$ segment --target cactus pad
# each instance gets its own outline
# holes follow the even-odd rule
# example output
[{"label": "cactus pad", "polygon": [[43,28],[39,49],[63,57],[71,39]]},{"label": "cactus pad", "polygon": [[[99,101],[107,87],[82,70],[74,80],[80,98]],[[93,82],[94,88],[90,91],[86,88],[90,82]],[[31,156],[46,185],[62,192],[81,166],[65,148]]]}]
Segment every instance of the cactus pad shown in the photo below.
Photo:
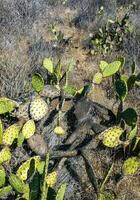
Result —
[{"label": "cactus pad", "polygon": [[5,183],[5,179],[6,175],[5,170],[1,165],[0,167],[0,187],[2,187]]},{"label": "cactus pad", "polygon": [[0,198],[4,198],[8,196],[12,191],[12,189],[11,185],[7,185],[9,186],[6,186],[2,188],[0,188]]},{"label": "cactus pad", "polygon": [[35,122],[32,120],[28,120],[30,121],[27,121],[24,125],[22,129],[22,133],[25,139],[27,139],[31,137],[35,132],[36,128],[35,126]]},{"label": "cactus pad", "polygon": [[18,105],[18,103],[10,99],[3,97],[1,97],[0,100],[0,114],[3,114],[8,112],[12,112]]},{"label": "cactus pad", "polygon": [[30,107],[30,114],[32,119],[36,121],[40,120],[41,119],[46,115],[47,115],[48,111],[48,106],[46,102],[41,98],[39,97],[37,97],[31,102]]},{"label": "cactus pad", "polygon": [[40,157],[39,156],[35,156],[26,161],[21,165],[17,171],[16,175],[22,180],[23,180],[23,181],[27,179],[27,177],[28,171],[30,167],[30,163],[33,158],[35,161],[35,167],[36,169],[40,160]]},{"label": "cactus pad", "polygon": [[119,139],[122,133],[123,133],[123,129],[119,127],[115,126],[113,127],[112,127],[104,131],[100,134],[98,138],[101,140],[102,140],[103,144],[106,146],[111,148],[116,147],[120,144],[121,141]]},{"label": "cactus pad", "polygon": [[131,175],[135,174],[138,170],[138,169],[140,166],[140,162],[138,158],[136,157],[132,157],[124,161],[124,163],[122,167],[123,174],[126,175]]},{"label": "cactus pad", "polygon": [[57,172],[55,171],[47,175],[46,180],[47,185],[52,188],[55,184],[57,180]]},{"label": "cactus pad", "polygon": [[23,188],[26,188],[26,184],[21,180],[20,179],[17,175],[11,173],[9,179],[9,181],[11,185],[16,191],[20,193],[24,193],[25,189]]},{"label": "cactus pad", "polygon": [[13,143],[14,139],[18,138],[18,137],[21,127],[16,123],[12,125],[6,129],[3,135],[3,144],[7,145],[11,145]]},{"label": "cactus pad", "polygon": [[7,147],[3,148],[0,152],[0,164],[6,161],[9,161],[11,158],[11,153],[9,148]]}]

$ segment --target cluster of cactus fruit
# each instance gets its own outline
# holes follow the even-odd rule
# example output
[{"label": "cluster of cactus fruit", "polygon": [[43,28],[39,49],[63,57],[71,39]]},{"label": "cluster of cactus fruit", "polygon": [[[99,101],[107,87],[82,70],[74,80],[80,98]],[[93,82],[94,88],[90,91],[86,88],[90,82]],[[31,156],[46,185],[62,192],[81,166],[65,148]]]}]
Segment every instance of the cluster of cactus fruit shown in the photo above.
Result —
[{"label": "cluster of cactus fruit", "polygon": [[[48,149],[46,144],[43,139],[42,135],[36,133],[36,122],[37,122],[46,116],[48,116],[49,110],[49,103],[45,98],[52,99],[60,96],[62,91],[59,84],[60,80],[63,76],[61,70],[60,62],[54,70],[52,62],[49,58],[45,58],[43,62],[44,67],[48,70],[52,79],[52,85],[44,85],[44,81],[40,74],[34,74],[32,78],[32,85],[35,91],[34,97],[30,100],[25,103],[20,104],[10,99],[4,97],[0,98],[0,114],[3,115],[9,113],[18,121],[13,124],[4,130],[3,129],[2,121],[0,119],[0,148],[2,145],[2,149],[0,152],[0,198],[2,198],[9,195],[14,189],[17,193],[17,199],[23,198],[28,200],[30,197],[31,188],[28,183],[29,173],[32,164],[33,162],[34,173],[37,173],[45,178],[42,187],[42,195],[41,200],[45,200],[47,192],[49,187],[53,188],[57,180],[57,171],[53,171],[53,172],[49,174],[47,173],[49,158],[48,160],[49,155],[47,153]],[[137,114],[134,109],[129,108],[118,114],[118,125],[109,128],[102,132],[98,135],[98,139],[102,141],[103,145],[110,148],[115,148],[121,145],[127,146],[131,143],[132,139],[136,138],[135,149],[140,138],[138,134],[137,125]],[[133,86],[129,84],[135,85],[140,81],[139,74],[136,74],[136,70],[133,66],[133,76],[134,80],[132,84],[129,80],[133,78],[128,76],[127,81],[119,74],[124,64],[124,58],[120,58],[110,64],[104,61],[101,61],[100,66],[100,72],[96,73],[93,80],[93,84],[100,84],[103,80],[103,78],[113,76],[117,73],[120,75],[118,81],[124,81],[123,87],[124,91],[118,87],[116,87],[116,94],[122,104],[127,96],[128,90]],[[17,169],[16,174],[11,173],[8,179],[9,185],[6,184],[6,174],[5,170],[3,166],[4,163],[10,162],[12,156],[11,147],[17,140],[17,146],[21,147],[25,139],[29,146],[37,155],[28,159]],[[123,175],[130,175],[135,173],[139,170],[140,162],[137,157],[132,157],[125,161],[122,167]],[[133,127],[129,135],[125,141],[121,141],[120,138],[124,133],[125,129],[119,126],[123,120],[127,125]],[[71,94],[73,97],[77,93],[83,91],[83,89],[78,91],[72,87],[67,84],[67,76],[66,79],[66,83],[63,89],[63,93],[68,93],[68,98]],[[56,200],[63,200],[64,194],[66,188],[66,184],[62,184],[62,186],[59,190],[56,196]],[[60,126],[60,118],[53,132],[59,135],[64,135],[65,133],[64,129]],[[42,156],[46,155],[46,162],[42,160]],[[68,75],[70,69],[67,70],[66,75]],[[40,149],[43,148],[43,151]]]}]

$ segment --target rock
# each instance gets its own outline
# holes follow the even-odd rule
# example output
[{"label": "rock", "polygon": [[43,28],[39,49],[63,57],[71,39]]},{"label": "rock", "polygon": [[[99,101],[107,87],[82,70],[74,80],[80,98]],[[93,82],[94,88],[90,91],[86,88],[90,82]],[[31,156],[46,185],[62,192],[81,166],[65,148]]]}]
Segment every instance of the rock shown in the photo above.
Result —
[{"label": "rock", "polygon": [[34,135],[27,140],[27,142],[32,151],[36,153],[36,154],[41,156],[45,156],[48,150],[47,144],[45,142],[42,136],[38,134],[36,134]]},{"label": "rock", "polygon": [[117,196],[117,200],[123,200],[125,199],[130,200],[134,199],[135,200],[139,200],[140,198],[140,176],[138,175],[136,176],[126,176],[121,179],[117,184],[117,192],[116,190]]}]

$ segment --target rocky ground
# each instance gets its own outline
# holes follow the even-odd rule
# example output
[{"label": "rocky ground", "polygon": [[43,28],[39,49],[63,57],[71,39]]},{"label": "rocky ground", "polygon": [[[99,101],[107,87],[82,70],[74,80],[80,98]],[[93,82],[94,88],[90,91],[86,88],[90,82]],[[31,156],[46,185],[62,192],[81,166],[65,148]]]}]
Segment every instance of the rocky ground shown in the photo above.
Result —
[{"label": "rocky ground", "polygon": [[[133,33],[129,34],[123,38],[123,44],[121,49],[117,50],[113,49],[105,54],[97,53],[96,55],[91,53],[89,45],[89,40],[92,34],[105,24],[108,19],[114,20],[116,15],[121,18],[124,14],[128,12],[127,8],[132,5],[133,1],[129,0],[94,0],[27,0],[0,0],[0,11],[1,15],[0,26],[0,59],[1,63],[0,68],[0,96],[6,96],[15,100],[20,101],[31,96],[31,77],[34,72],[39,72],[47,83],[47,76],[42,66],[42,61],[44,57],[51,56],[56,64],[60,58],[64,71],[71,61],[75,67],[69,77],[69,83],[76,86],[79,89],[92,79],[94,74],[98,71],[99,62],[103,59],[109,62],[113,61],[117,56],[125,56],[126,60],[125,69],[126,74],[130,74],[130,67],[135,57],[139,71],[140,57],[140,24],[139,20],[140,14],[140,4],[138,0],[136,2],[135,9],[130,14],[130,19],[133,29]],[[68,188],[65,196],[65,200],[91,200],[96,199],[95,191],[87,175],[85,163],[83,157],[77,156],[78,157],[69,158],[60,171],[57,187],[64,181],[68,182]],[[140,199],[140,178],[139,174],[129,177],[121,177],[121,167],[122,159],[118,158],[115,164],[113,175],[107,185],[107,188],[112,190],[116,195],[116,200],[136,200]],[[88,157],[94,169],[99,185],[105,175],[113,159],[113,152],[107,149],[96,149],[96,140],[93,145],[92,150],[88,151]],[[94,91],[90,93],[89,99],[93,101],[97,102],[111,110],[115,109],[114,106],[114,101],[113,89],[111,85],[111,79],[101,85],[96,87]],[[44,135],[45,139],[51,148],[55,145],[60,144],[64,138],[58,138],[53,132],[54,125],[52,121],[49,125],[42,121],[38,126],[38,131]],[[139,116],[140,114],[140,90],[138,86],[129,95],[126,103],[126,107],[135,107]],[[63,122],[66,129],[72,127],[67,127],[66,118],[72,123],[70,118],[72,118],[71,112],[66,113],[74,105],[70,102],[64,113],[64,118]],[[101,6],[103,6],[105,11],[102,20],[97,16]],[[21,153],[21,158],[25,154],[23,149],[19,149],[17,154]],[[54,34],[54,28],[59,34],[60,38]],[[52,107],[55,108],[55,101]],[[84,128],[89,132],[88,127]],[[63,38],[60,37],[63,33]]]}]

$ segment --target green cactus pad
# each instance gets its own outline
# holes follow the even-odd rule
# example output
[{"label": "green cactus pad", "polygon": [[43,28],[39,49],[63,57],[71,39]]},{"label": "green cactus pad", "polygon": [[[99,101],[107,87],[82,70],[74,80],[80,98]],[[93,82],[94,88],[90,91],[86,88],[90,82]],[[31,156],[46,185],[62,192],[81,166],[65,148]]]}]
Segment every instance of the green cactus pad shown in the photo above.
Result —
[{"label": "green cactus pad", "polygon": [[6,129],[3,135],[3,144],[7,145],[11,145],[13,143],[14,139],[18,138],[19,133],[21,128],[18,124],[14,124],[12,125]]},{"label": "green cactus pad", "polygon": [[66,189],[66,185],[67,187],[66,183],[63,183],[60,187],[58,191],[55,199],[58,200],[63,200],[64,198],[65,193]]},{"label": "green cactus pad", "polygon": [[47,72],[53,73],[54,71],[54,69],[52,61],[50,58],[44,58],[43,63],[43,67],[49,71]]},{"label": "green cactus pad", "polygon": [[41,75],[37,73],[33,75],[32,78],[32,86],[36,92],[41,92],[43,90],[44,86],[44,81]]},{"label": "green cactus pad", "polygon": [[105,61],[100,61],[100,63],[99,67],[102,73],[104,71],[107,66],[108,68],[108,63]]},{"label": "green cactus pad", "polygon": [[23,163],[18,169],[16,174],[20,179],[24,181],[25,180],[27,179],[28,169],[29,171],[31,159],[34,159],[35,161],[35,170],[37,168],[38,164],[40,161],[40,157],[39,156],[35,156],[31,158]]},{"label": "green cactus pad", "polygon": [[24,193],[26,185],[21,179],[20,181],[20,179],[17,175],[13,174],[10,174],[9,181],[9,182],[14,189],[18,192],[20,193]]},{"label": "green cactus pad", "polygon": [[121,66],[121,62],[118,60],[115,61],[107,65],[104,69],[102,73],[103,75],[103,77],[107,77],[111,76],[117,72],[120,68]]},{"label": "green cactus pad", "polygon": [[0,164],[2,164],[2,163],[10,160],[11,158],[11,153],[9,148],[7,147],[3,148],[0,152]]},{"label": "green cactus pad", "polygon": [[53,187],[56,183],[57,179],[57,172],[55,171],[47,175],[46,180],[46,182],[49,187]]},{"label": "green cactus pad", "polygon": [[93,82],[93,83],[98,84],[100,84],[102,81],[102,74],[99,72],[98,72],[94,75]]},{"label": "green cactus pad", "polygon": [[27,139],[31,137],[35,132],[36,128],[35,123],[33,120],[28,120],[30,121],[27,121],[24,125],[22,129],[22,133],[25,139]]},{"label": "green cactus pad", "polygon": [[12,189],[11,185],[7,185],[9,186],[6,186],[2,188],[0,188],[0,198],[4,198],[8,196],[12,191]]},{"label": "green cactus pad", "polygon": [[124,163],[122,167],[123,174],[126,175],[131,175],[135,174],[138,170],[140,166],[140,160],[136,157],[132,157],[124,161]]},{"label": "green cactus pad", "polygon": [[5,180],[6,174],[4,169],[1,165],[0,167],[0,187],[1,187],[5,184]]},{"label": "green cactus pad", "polygon": [[18,105],[16,102],[10,99],[3,97],[1,98],[0,99],[0,114],[2,114],[13,111]]},{"label": "green cactus pad", "polygon": [[119,138],[123,132],[123,129],[119,127],[115,126],[113,127],[112,127],[106,130],[101,133],[100,134],[98,137],[101,141],[102,139],[103,144],[106,146],[111,148],[116,147],[120,144],[120,142]]},{"label": "green cactus pad", "polygon": [[0,121],[0,146],[2,144],[3,132],[3,125],[1,119]]}]

